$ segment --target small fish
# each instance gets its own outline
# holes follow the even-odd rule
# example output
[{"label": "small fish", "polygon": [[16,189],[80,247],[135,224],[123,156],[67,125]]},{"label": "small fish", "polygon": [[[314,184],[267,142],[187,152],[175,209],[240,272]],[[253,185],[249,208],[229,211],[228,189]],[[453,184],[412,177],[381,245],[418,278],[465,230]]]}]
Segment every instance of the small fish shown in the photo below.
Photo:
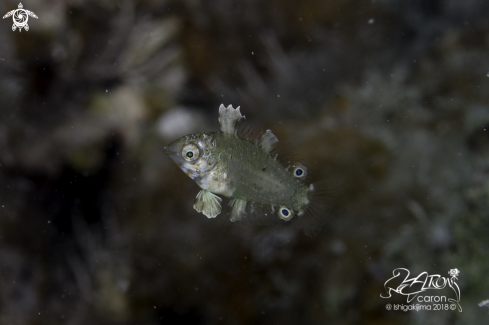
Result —
[{"label": "small fish", "polygon": [[221,211],[221,199],[218,195],[230,198],[231,221],[237,221],[242,219],[249,213],[256,213],[262,208],[269,208],[280,219],[287,221],[291,220],[294,216],[309,217],[317,221],[318,217],[314,215],[313,209],[319,193],[313,184],[307,184],[305,180],[307,173],[306,167],[298,163],[285,166],[279,161],[273,151],[278,140],[271,130],[266,131],[253,141],[238,132],[238,125],[245,117],[241,115],[240,107],[235,109],[230,105],[226,108],[222,103],[219,109],[219,119],[221,132],[206,132],[188,135],[174,141],[164,148],[165,154],[202,188],[194,202],[194,209],[202,213],[209,218],[215,218]]}]

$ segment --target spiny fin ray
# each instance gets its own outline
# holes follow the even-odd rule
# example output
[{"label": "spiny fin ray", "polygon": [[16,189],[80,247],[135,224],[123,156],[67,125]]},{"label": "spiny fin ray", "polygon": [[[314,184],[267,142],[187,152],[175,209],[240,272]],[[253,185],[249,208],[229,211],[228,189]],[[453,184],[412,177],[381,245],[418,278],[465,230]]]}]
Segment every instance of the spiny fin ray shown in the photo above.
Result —
[{"label": "spiny fin ray", "polygon": [[274,145],[279,142],[278,141],[277,137],[274,135],[270,129],[267,130],[267,131],[262,134],[260,138],[258,143],[265,151],[270,152],[271,152],[274,147]]},{"label": "spiny fin ray", "polygon": [[226,108],[222,103],[219,108],[219,119],[221,131],[227,134],[237,136],[237,130],[236,126],[241,120],[245,118],[245,116],[241,115],[240,106],[235,109],[230,105]]},{"label": "spiny fin ray", "polygon": [[215,218],[221,211],[221,203],[222,199],[218,196],[209,191],[205,190],[201,190],[197,195],[193,205],[194,209],[200,213],[202,213],[209,218]]}]

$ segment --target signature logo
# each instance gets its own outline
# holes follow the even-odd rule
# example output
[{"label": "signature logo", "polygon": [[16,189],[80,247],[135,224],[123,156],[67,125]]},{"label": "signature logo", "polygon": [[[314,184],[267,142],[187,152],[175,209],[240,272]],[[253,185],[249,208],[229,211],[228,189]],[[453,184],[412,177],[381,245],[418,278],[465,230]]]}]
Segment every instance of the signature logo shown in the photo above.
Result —
[{"label": "signature logo", "polygon": [[27,32],[29,29],[29,27],[27,23],[28,21],[28,17],[30,16],[37,19],[38,17],[31,11],[23,9],[23,7],[22,3],[19,3],[18,8],[9,12],[3,16],[3,19],[13,16],[13,20],[12,31],[16,31],[17,27],[20,33],[23,27]]},{"label": "signature logo", "polygon": [[448,297],[448,301],[457,306],[459,311],[462,312],[462,309],[459,303],[460,301],[460,290],[456,282],[460,273],[458,269],[450,269],[448,273],[450,277],[443,277],[438,274],[430,275],[426,272],[422,272],[416,277],[410,278],[410,270],[403,268],[396,268],[393,272],[393,276],[384,283],[384,286],[387,293],[387,297],[380,294],[380,298],[390,298],[393,292],[407,297],[408,304],[416,298],[416,302],[443,302],[447,300],[446,296],[419,296],[420,294],[429,290],[438,290],[443,289],[448,285],[453,291],[455,295],[455,299]]}]

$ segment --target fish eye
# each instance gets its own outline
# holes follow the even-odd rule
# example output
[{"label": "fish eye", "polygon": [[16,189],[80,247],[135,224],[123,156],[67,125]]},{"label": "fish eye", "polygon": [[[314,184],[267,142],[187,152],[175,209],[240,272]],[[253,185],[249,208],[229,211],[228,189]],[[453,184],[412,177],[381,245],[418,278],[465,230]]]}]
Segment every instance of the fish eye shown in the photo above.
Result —
[{"label": "fish eye", "polygon": [[192,144],[189,144],[184,147],[182,151],[182,155],[185,160],[191,162],[189,161],[193,161],[199,158],[199,151],[198,147]]},{"label": "fish eye", "polygon": [[307,171],[306,167],[300,164],[296,164],[292,166],[293,168],[293,176],[300,179],[305,179],[305,178],[307,175]]},{"label": "fish eye", "polygon": [[286,221],[290,220],[293,216],[293,211],[285,207],[280,207],[279,211],[278,212],[279,218]]}]

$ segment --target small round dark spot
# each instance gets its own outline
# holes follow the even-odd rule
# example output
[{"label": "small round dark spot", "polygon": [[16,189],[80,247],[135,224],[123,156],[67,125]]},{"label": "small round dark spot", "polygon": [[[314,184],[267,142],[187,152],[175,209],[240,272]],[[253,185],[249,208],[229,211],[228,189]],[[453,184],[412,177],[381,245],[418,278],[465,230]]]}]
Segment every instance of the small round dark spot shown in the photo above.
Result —
[{"label": "small round dark spot", "polygon": [[297,168],[295,172],[296,176],[302,176],[303,174],[303,170],[299,168]]},{"label": "small round dark spot", "polygon": [[289,211],[286,209],[282,209],[282,211],[281,211],[284,216],[288,216],[289,215]]},{"label": "small round dark spot", "polygon": [[266,170],[266,168],[262,168],[262,171],[265,172]]}]

